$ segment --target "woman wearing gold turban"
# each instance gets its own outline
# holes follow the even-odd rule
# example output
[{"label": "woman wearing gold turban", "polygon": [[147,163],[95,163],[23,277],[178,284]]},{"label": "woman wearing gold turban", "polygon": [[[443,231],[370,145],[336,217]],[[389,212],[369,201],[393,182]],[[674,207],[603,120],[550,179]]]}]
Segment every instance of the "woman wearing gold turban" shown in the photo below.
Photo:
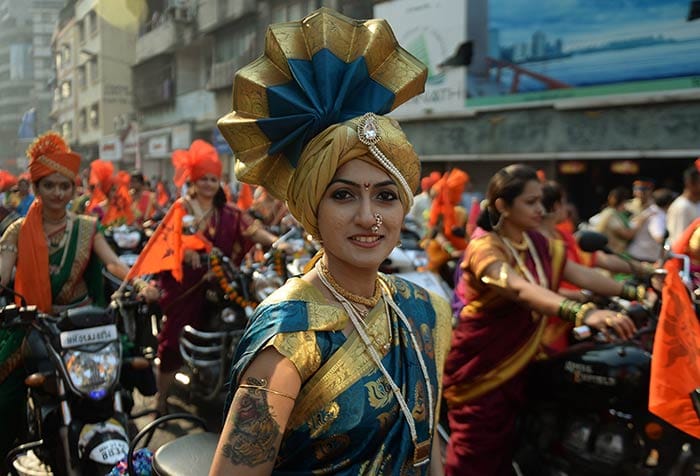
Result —
[{"label": "woman wearing gold turban", "polygon": [[[71,151],[60,135],[50,132],[39,137],[27,150],[30,177],[35,189],[36,197],[25,218],[20,218],[9,226],[0,240],[0,284],[8,285],[15,267],[14,290],[31,305],[46,313],[55,313],[67,308],[93,303],[104,304],[101,269],[103,263],[113,275],[123,278],[129,271],[118,259],[98,230],[97,219],[67,212],[66,205],[74,196],[75,180],[80,164],[80,156]],[[0,415],[11,417],[24,414],[23,381],[20,367],[23,332],[0,330]],[[3,430],[0,445],[0,454],[4,454],[15,435]],[[5,422],[5,428],[20,428],[12,423]]]},{"label": "woman wearing gold turban", "polygon": [[423,90],[427,69],[398,45],[385,20],[355,21],[324,8],[297,22],[269,26],[264,56],[237,73],[234,85],[234,111],[219,121],[219,126],[237,156],[236,172],[239,180],[264,186],[272,195],[285,200],[291,213],[324,247],[302,276],[293,278],[258,306],[234,356],[225,424],[210,474],[286,474],[295,472],[329,474],[441,474],[441,460],[435,435],[439,412],[442,367],[449,343],[450,311],[448,303],[404,279],[378,274],[378,268],[398,242],[403,219],[410,208],[421,175],[418,156],[395,120],[382,116]]}]

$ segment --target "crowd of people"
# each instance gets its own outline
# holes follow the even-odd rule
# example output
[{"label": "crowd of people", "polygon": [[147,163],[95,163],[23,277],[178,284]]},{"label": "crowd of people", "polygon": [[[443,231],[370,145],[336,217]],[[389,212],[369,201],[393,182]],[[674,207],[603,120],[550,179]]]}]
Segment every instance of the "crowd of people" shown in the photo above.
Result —
[{"label": "crowd of people", "polygon": [[[525,164],[510,165],[495,173],[483,194],[473,190],[468,173],[457,168],[421,176],[419,157],[396,121],[384,115],[422,91],[428,69],[394,42],[387,22],[352,20],[323,8],[298,23],[314,28],[288,28],[274,41],[316,45],[313,57],[285,58],[272,38],[279,28],[272,24],[264,56],[237,74],[236,82],[254,77],[261,96],[274,86],[276,105],[251,103],[249,89],[234,88],[234,110],[218,123],[236,156],[239,187],[232,191],[214,146],[200,139],[173,154],[174,183],[181,196],[171,196],[164,181],[148,181],[140,172],[115,171],[112,162],[96,160],[81,174],[80,159],[57,133],[43,134],[28,151],[29,172],[15,180],[8,173],[0,177],[6,209],[20,217],[7,225],[0,241],[0,281],[49,314],[88,303],[105,304],[96,274],[102,265],[120,279],[131,279],[144,300],[158,301],[165,317],[159,340],[158,411],[167,413],[167,395],[181,361],[177,339],[185,324],[197,325],[208,288],[218,286],[202,259],[214,247],[238,264],[255,243],[269,248],[277,238],[270,230],[290,216],[323,246],[302,275],[294,277],[258,306],[236,351],[230,381],[225,420],[210,474],[248,474],[275,471],[362,474],[510,475],[518,412],[526,402],[526,370],[531,362],[565,350],[571,328],[584,324],[626,340],[635,332],[635,324],[623,314],[595,307],[581,290],[633,300],[644,298],[645,290],[615,276],[648,273],[668,240],[700,262],[700,172],[694,165],[684,173],[684,191],[678,196],[642,177],[634,181],[631,194],[623,186],[610,191],[607,206],[586,224],[608,236],[608,247],[620,256],[582,253],[573,238],[576,224],[563,187]],[[454,283],[453,306],[409,281],[377,271],[399,240],[404,226],[417,230],[430,261],[425,270],[439,272]],[[154,218],[161,221],[150,242],[177,243],[171,260],[148,244],[131,271],[120,262],[103,237],[103,227],[124,224],[139,226]],[[21,333],[0,330],[0,415],[22,418]],[[279,86],[281,72],[302,76],[315,69],[336,71],[322,88],[313,81],[289,82],[287,91]],[[444,465],[436,435],[442,401],[446,405],[451,434]],[[352,46],[339,36],[304,37],[328,25],[338,25],[367,47]],[[4,455],[17,434],[4,431],[0,451]],[[347,56],[363,64],[363,68],[345,68]],[[155,281],[142,281],[143,271],[159,272]],[[313,118],[301,123],[299,117],[311,110]],[[631,269],[627,255],[640,263]]]}]

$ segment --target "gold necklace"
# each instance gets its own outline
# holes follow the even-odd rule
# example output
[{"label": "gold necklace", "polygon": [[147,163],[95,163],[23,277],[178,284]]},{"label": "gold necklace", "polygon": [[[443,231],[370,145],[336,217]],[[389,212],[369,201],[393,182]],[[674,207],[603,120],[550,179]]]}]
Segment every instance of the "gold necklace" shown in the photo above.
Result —
[{"label": "gold necklace", "polygon": [[375,307],[381,297],[381,289],[378,282],[378,277],[375,283],[374,295],[368,298],[351,292],[345,289],[337,282],[328,269],[323,259],[319,259],[319,271],[326,279],[337,293],[344,297],[347,300],[371,309]]}]

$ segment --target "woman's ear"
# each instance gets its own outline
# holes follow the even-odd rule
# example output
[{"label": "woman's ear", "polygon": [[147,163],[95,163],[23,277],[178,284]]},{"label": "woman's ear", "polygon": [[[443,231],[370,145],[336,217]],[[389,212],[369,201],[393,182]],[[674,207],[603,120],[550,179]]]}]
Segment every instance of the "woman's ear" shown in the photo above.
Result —
[{"label": "woman's ear", "polygon": [[494,205],[499,214],[503,215],[508,213],[507,212],[507,206],[505,202],[502,198],[498,198],[494,203]]}]

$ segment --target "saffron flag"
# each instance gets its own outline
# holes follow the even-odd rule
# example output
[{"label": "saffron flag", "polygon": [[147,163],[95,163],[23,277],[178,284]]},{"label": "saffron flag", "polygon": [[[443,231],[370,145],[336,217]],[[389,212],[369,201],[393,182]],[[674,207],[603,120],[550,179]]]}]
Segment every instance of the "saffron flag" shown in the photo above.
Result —
[{"label": "saffron flag", "polygon": [[253,202],[253,193],[250,185],[246,183],[242,183],[239,191],[237,203],[237,208],[241,210],[246,211],[252,206]]},{"label": "saffron flag", "polygon": [[137,276],[156,273],[169,270],[177,281],[181,283],[183,274],[182,263],[185,249],[202,250],[209,252],[212,247],[211,243],[201,235],[184,235],[182,223],[186,212],[184,205],[178,201],[174,203],[151,237],[126,277],[127,281]]},{"label": "saffron flag", "polygon": [[656,331],[654,342],[649,397],[649,410],[672,425],[696,438],[700,438],[700,417],[696,414],[689,393],[700,386],[700,325],[692,302],[678,272],[678,261],[667,263],[668,276],[666,276],[662,293],[662,306]]}]

